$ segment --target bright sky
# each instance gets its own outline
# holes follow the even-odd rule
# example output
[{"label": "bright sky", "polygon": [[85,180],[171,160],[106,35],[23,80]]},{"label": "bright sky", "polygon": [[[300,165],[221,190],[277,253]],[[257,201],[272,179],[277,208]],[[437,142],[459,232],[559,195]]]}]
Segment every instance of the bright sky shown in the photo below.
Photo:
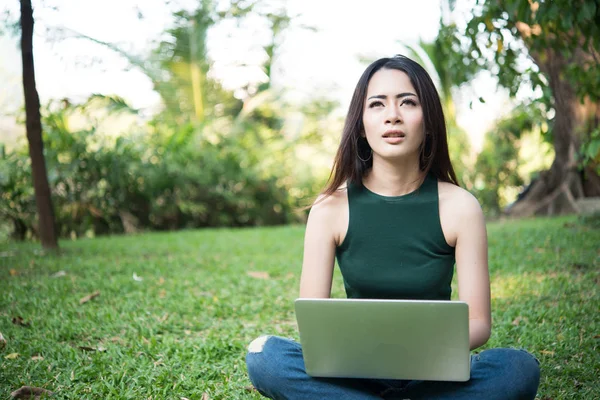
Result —
[{"label": "bright sky", "polygon": [[[290,15],[298,15],[286,36],[274,75],[274,84],[285,88],[292,95],[305,97],[320,93],[336,98],[346,108],[356,83],[365,66],[358,57],[372,59],[404,52],[401,42],[414,44],[419,38],[429,42],[436,37],[441,11],[440,0],[378,0],[374,1],[318,0],[288,0]],[[93,93],[116,94],[125,98],[136,108],[153,109],[160,99],[152,90],[150,80],[112,51],[87,41],[70,39],[50,42],[45,32],[46,27],[65,27],[104,41],[117,43],[124,49],[139,54],[149,51],[169,24],[171,10],[192,6],[198,1],[128,0],[83,1],[79,0],[45,0],[46,6],[35,8],[36,28],[34,47],[37,85],[42,102],[57,98],[69,98],[75,101],[83,100]],[[209,33],[209,56],[215,61],[214,74],[228,87],[234,89],[245,82],[260,80],[263,75],[259,68],[239,68],[240,63],[259,65],[263,56],[261,45],[267,40],[259,22],[250,21],[240,30],[228,25],[218,26]],[[458,97],[459,124],[469,133],[476,148],[480,145],[483,134],[507,103],[506,95],[497,95],[494,81],[488,77],[460,91]],[[0,38],[0,114],[10,113],[22,106],[21,65],[17,39]],[[459,17],[469,11],[470,0],[458,0]],[[297,27],[303,24],[317,28],[317,33]],[[485,95],[486,105],[474,100]],[[0,131],[7,126],[5,117],[3,123],[0,119]],[[53,11],[48,5],[55,5],[58,11]],[[474,104],[473,110],[467,106],[472,100]],[[34,7],[41,2],[33,0]],[[144,16],[138,20],[138,11]],[[16,0],[14,10],[18,12]]]}]

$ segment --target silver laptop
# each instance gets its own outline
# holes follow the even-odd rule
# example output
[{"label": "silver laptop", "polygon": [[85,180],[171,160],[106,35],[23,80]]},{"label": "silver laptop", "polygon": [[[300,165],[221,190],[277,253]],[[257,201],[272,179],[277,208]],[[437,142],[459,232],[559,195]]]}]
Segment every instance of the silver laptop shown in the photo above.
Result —
[{"label": "silver laptop", "polygon": [[465,302],[453,301],[331,299],[296,299],[295,307],[306,372],[312,377],[368,378],[449,381],[467,381],[470,377],[470,363],[468,317],[468,306]]}]

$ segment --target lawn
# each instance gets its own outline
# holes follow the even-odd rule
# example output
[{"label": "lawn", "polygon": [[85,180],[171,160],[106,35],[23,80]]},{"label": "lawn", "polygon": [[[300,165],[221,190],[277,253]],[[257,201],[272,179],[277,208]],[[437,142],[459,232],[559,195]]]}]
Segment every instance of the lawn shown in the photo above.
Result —
[{"label": "lawn", "polygon": [[[11,392],[26,384],[55,391],[55,398],[148,399],[259,399],[258,395],[249,391],[244,360],[246,344],[257,336],[268,333],[297,338],[293,308],[299,281],[304,230],[302,226],[232,230],[219,229],[109,237],[63,242],[60,256],[41,253],[38,244],[0,243],[0,330],[7,343],[0,351],[0,399],[9,398]],[[490,248],[494,329],[487,347],[524,347],[538,357],[543,368],[539,399],[600,399],[600,230],[573,217],[492,223],[488,225]],[[336,271],[334,297],[344,297],[341,279]]]}]

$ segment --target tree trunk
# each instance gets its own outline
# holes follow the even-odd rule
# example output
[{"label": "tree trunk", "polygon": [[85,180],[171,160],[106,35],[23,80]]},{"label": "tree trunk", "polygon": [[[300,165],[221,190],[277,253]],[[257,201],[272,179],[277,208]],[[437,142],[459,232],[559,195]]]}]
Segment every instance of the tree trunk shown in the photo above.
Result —
[{"label": "tree trunk", "polygon": [[597,196],[600,192],[600,179],[591,167],[581,171],[578,165],[577,154],[581,144],[581,137],[593,130],[598,123],[600,112],[598,105],[587,101],[582,104],[577,97],[574,88],[565,76],[565,71],[568,64],[582,62],[587,55],[580,49],[574,52],[574,59],[566,60],[560,53],[549,48],[542,54],[532,51],[531,55],[540,69],[548,78],[554,101],[555,118],[552,130],[555,158],[549,170],[542,172],[539,179],[533,183],[527,194],[513,205],[508,212],[509,216],[522,217],[537,215],[551,215],[569,213],[576,213],[580,211],[576,203],[577,198],[589,196]]},{"label": "tree trunk", "polygon": [[40,103],[35,81],[34,63],[32,45],[34,20],[31,0],[21,0],[21,46],[23,70],[23,83],[25,102],[27,139],[29,144],[29,151],[32,164],[32,172],[38,216],[40,238],[43,247],[47,249],[57,249],[58,247],[54,216],[43,150],[42,130],[40,112]]}]

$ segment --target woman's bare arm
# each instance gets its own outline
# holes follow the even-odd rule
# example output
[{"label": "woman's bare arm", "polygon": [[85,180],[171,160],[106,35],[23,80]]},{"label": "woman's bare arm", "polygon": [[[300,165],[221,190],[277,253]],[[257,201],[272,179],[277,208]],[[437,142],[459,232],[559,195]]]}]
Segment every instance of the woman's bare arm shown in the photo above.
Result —
[{"label": "woman's bare arm", "polygon": [[329,298],[331,294],[331,289],[336,247],[339,239],[337,232],[339,226],[341,209],[344,199],[340,194],[335,194],[324,199],[319,199],[312,208],[309,215],[306,228],[304,244],[304,252],[300,288],[300,298]]},{"label": "woman's bare arm", "polygon": [[469,306],[469,322],[470,348],[474,349],[486,343],[490,336],[491,330],[490,284],[488,266],[488,249],[486,228],[483,213],[477,200],[471,195],[465,192],[462,196],[458,213],[458,221],[462,221],[457,226],[456,249],[455,248],[459,299],[466,302]]}]

